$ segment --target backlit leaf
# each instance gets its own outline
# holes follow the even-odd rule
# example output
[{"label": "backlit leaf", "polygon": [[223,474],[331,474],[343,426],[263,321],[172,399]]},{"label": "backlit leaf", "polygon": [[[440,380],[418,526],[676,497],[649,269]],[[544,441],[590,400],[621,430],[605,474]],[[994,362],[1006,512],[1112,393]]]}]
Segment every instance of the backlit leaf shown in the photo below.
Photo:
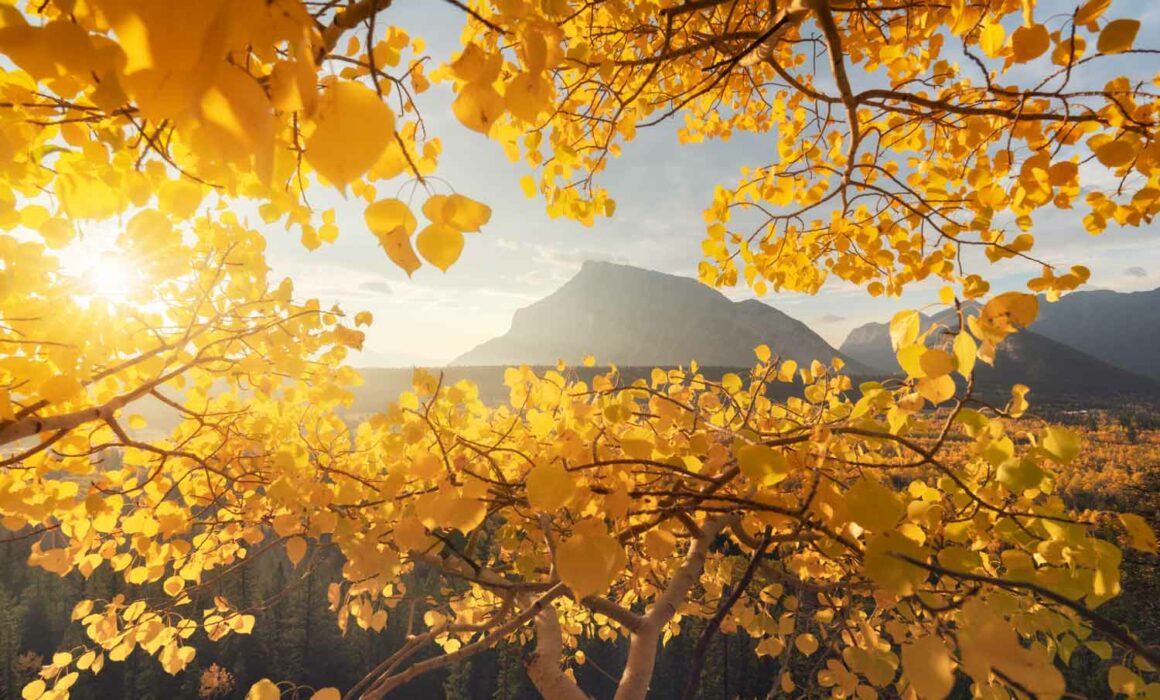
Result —
[{"label": "backlit leaf", "polygon": [[736,452],[736,458],[742,473],[756,484],[767,487],[777,484],[786,478],[789,473],[789,465],[785,457],[779,450],[763,445],[741,445]]},{"label": "backlit leaf", "polygon": [[1157,550],[1157,537],[1152,528],[1144,518],[1134,513],[1122,513],[1117,516],[1129,534],[1130,544],[1135,549],[1155,554]]},{"label": "backlit leaf", "polygon": [[1100,32],[1097,43],[1097,49],[1100,53],[1109,54],[1121,53],[1131,49],[1140,27],[1140,20],[1130,19],[1118,19],[1110,22]]},{"label": "backlit leaf", "polygon": [[563,506],[572,496],[576,491],[576,485],[563,466],[557,463],[538,465],[530,471],[525,484],[528,501],[531,506],[542,511],[553,511]]},{"label": "backlit leaf", "polygon": [[319,104],[315,129],[306,142],[306,160],[327,180],[341,187],[358,178],[371,168],[394,138],[394,114],[372,89],[354,81],[339,81],[326,90]]},{"label": "backlit leaf", "polygon": [[626,556],[621,546],[601,522],[589,519],[578,523],[574,526],[572,536],[557,546],[556,563],[560,578],[578,598],[604,592],[626,565]]},{"label": "backlit leaf", "polygon": [[877,532],[883,532],[893,528],[904,513],[904,505],[896,494],[874,478],[866,476],[861,479],[846,493],[845,498],[849,518],[865,529]]},{"label": "backlit leaf", "polygon": [[1020,27],[1012,34],[1012,42],[1013,56],[1016,62],[1023,63],[1030,61],[1044,54],[1050,46],[1050,38],[1047,28],[1041,24],[1032,24],[1034,25]]},{"label": "backlit leaf", "polygon": [[923,636],[910,643],[903,645],[901,654],[903,669],[912,687],[920,700],[941,700],[947,697],[954,686],[954,676],[956,665],[945,643],[937,636]]},{"label": "backlit leaf", "polygon": [[416,238],[416,246],[420,254],[430,263],[445,272],[458,260],[464,246],[463,234],[458,230],[446,224],[433,223],[421,230]]},{"label": "backlit leaf", "polygon": [[244,700],[279,700],[281,693],[276,685],[268,679],[262,679],[251,686],[246,695]]}]

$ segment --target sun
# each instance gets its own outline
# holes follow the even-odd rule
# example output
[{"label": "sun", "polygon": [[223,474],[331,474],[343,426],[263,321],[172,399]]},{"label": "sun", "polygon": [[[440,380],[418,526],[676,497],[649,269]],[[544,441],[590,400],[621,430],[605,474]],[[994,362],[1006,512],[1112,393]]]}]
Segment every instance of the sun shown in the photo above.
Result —
[{"label": "sun", "polygon": [[112,301],[124,301],[136,291],[140,280],[138,273],[127,261],[119,256],[107,252],[100,255],[98,259],[84,274],[84,280],[89,291],[92,295]]}]

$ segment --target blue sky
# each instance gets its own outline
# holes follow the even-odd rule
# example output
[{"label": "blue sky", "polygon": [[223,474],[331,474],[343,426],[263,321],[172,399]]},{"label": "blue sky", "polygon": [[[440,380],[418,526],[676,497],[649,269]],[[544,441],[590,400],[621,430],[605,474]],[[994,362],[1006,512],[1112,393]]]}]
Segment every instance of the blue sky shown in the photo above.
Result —
[{"label": "blue sky", "polygon": [[[640,131],[600,180],[618,202],[615,215],[590,228],[546,216],[542,200],[524,198],[517,182],[529,170],[521,163],[511,164],[498,144],[460,126],[450,114],[451,87],[436,84],[419,102],[429,132],[440,137],[444,146],[438,174],[459,192],[490,204],[494,215],[481,234],[470,234],[461,260],[446,274],[426,265],[411,278],[390,262],[362,221],[362,200],[346,201],[336,194],[319,195],[338,208],[339,241],[308,253],[298,242],[296,234],[271,230],[269,256],[274,272],[293,276],[299,296],[319,296],[326,304],[338,302],[349,312],[367,309],[375,314],[364,352],[352,360],[357,365],[441,364],[509,328],[512,312],[558,289],[588,259],[609,260],[695,278],[704,226],[702,214],[716,184],[733,184],[743,165],[755,165],[754,154],[774,150],[773,135],[742,135],[728,141],[678,146],[674,122]],[[1088,287],[1133,291],[1160,287],[1160,226],[1109,231],[1096,241],[1082,230],[1082,207],[1073,211],[1045,210],[1036,216],[1037,255],[1055,264],[1086,264],[1094,273]],[[887,319],[896,310],[936,302],[938,283],[918,285],[901,299],[874,299],[843,281],[830,281],[817,296],[781,293],[768,295],[762,300],[805,322],[836,346],[855,325]],[[429,54],[444,61],[456,47],[464,16],[449,4],[432,0],[401,0],[388,10],[390,21],[427,40]],[[1144,23],[1138,44],[1160,32],[1160,4],[1139,0],[1116,0],[1106,17],[1139,17]],[[998,289],[1020,288],[1035,266],[1010,261],[983,271]],[[1150,80],[1157,70],[1148,60],[1124,59],[1109,67],[1140,80]],[[1074,2],[1041,1],[1037,17],[1058,3],[1061,12],[1071,12]],[[721,290],[735,300],[753,296],[747,289]],[[1028,77],[1012,73],[1013,82]],[[379,196],[394,196],[385,187]]]}]

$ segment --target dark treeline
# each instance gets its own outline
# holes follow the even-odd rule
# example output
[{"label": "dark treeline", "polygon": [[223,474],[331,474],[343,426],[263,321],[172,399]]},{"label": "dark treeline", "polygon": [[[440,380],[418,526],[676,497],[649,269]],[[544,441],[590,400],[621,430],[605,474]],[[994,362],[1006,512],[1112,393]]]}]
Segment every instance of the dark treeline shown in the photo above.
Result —
[{"label": "dark treeline", "polygon": [[[241,699],[250,685],[263,677],[314,687],[348,688],[401,644],[409,617],[405,603],[399,607],[382,633],[369,632],[353,627],[343,636],[327,608],[325,586],[337,578],[338,561],[329,560],[258,616],[252,635],[230,635],[215,644],[196,634],[192,641],[199,654],[188,669],[174,677],[165,673],[156,660],[139,651],[122,663],[108,663],[98,675],[84,674],[71,693],[78,700],[172,700],[182,698]],[[28,547],[10,543],[0,548],[0,698],[17,700],[22,686],[54,652],[84,641],[81,625],[67,622],[74,603],[83,598],[110,599],[123,585],[105,569],[87,580],[75,575],[62,578],[24,565]],[[523,662],[530,649],[507,643],[451,668],[422,677],[395,691],[392,697],[459,700],[538,699],[526,675]],[[699,700],[726,700],[786,696],[769,694],[781,671],[780,659],[757,658],[753,641],[742,636],[717,635],[706,653]],[[1100,608],[1104,614],[1129,625],[1155,643],[1160,610],[1160,590],[1152,563],[1146,557],[1125,553],[1125,594]],[[278,595],[294,575],[286,560],[267,556],[242,569],[219,591],[241,608]],[[686,619],[681,634],[669,642],[660,654],[650,697],[660,699],[680,697],[686,681],[692,649],[704,623]],[[626,651],[626,643],[585,642],[586,664],[573,666],[581,685],[597,699],[611,698]],[[1108,696],[1102,661],[1083,648],[1075,652],[1067,672],[1069,689],[1089,698]],[[798,688],[791,697],[829,697],[829,691],[810,682],[822,662],[821,655],[808,658],[793,654],[790,668]],[[188,607],[190,615],[212,605],[207,594]],[[962,677],[954,697],[969,697],[966,680]],[[309,698],[306,690],[284,697]]]},{"label": "dark treeline", "polygon": [[[344,636],[325,600],[327,584],[339,578],[340,564],[336,556],[325,560],[281,597],[289,582],[299,578],[284,556],[265,556],[242,568],[214,592],[201,592],[183,612],[193,618],[212,605],[212,594],[224,595],[240,609],[278,598],[258,616],[251,635],[231,635],[212,643],[199,633],[190,640],[199,653],[188,669],[174,677],[164,672],[156,660],[137,650],[123,663],[107,663],[99,675],[83,674],[71,693],[75,700],[208,698],[241,699],[250,685],[263,677],[304,685],[300,698],[310,697],[304,686],[349,688],[402,643],[409,619],[421,626],[423,607],[412,617],[407,603],[399,604],[382,633],[363,631],[353,624]],[[85,642],[82,624],[68,622],[74,604],[82,599],[110,600],[125,587],[120,578],[104,567],[87,580],[74,573],[64,578],[26,566],[29,544],[19,541],[0,545],[0,698],[17,700],[22,687],[54,653]],[[424,676],[395,691],[392,697],[465,699],[538,698],[523,669],[529,649],[509,642],[445,671]],[[752,640],[719,635],[707,654],[700,699],[719,700],[735,697],[765,697],[778,671],[776,660],[757,658]],[[586,642],[585,663],[574,667],[581,684],[597,698],[611,697],[628,646],[622,642]],[[658,662],[652,697],[677,698],[685,686],[688,658],[704,623],[690,620],[666,648]],[[409,588],[422,607],[433,597],[411,576]],[[440,652],[435,646],[417,660]],[[805,682],[808,669],[803,667],[799,680]]]}]

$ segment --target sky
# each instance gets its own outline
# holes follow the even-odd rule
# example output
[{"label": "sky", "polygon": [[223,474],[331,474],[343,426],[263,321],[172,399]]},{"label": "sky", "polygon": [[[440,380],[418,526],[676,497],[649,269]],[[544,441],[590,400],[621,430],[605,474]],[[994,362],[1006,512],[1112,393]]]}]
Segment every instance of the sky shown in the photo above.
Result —
[{"label": "sky", "polygon": [[[329,193],[316,205],[335,206],[341,234],[336,242],[309,253],[301,246],[296,233],[271,229],[268,257],[274,273],[292,276],[298,297],[320,297],[325,305],[338,302],[349,314],[366,309],[376,316],[363,352],[351,359],[356,366],[442,365],[487,339],[506,333],[514,311],[550,294],[575,274],[586,259],[612,261],[695,278],[704,230],[702,215],[716,184],[734,184],[743,165],[755,165],[754,153],[773,152],[774,135],[739,135],[728,141],[678,146],[674,120],[640,132],[599,179],[617,201],[614,217],[598,219],[592,227],[546,216],[542,199],[525,199],[517,182],[528,166],[508,161],[499,144],[458,124],[448,109],[453,95],[448,84],[436,84],[418,102],[429,132],[442,138],[443,150],[437,174],[459,192],[491,205],[493,217],[480,234],[469,234],[462,257],[446,274],[426,264],[410,278],[389,260],[363,222],[364,201]],[[1146,290],[1160,286],[1160,227],[1113,229],[1094,242],[1082,227],[1083,206],[1071,211],[1045,209],[1036,215],[1036,255],[1052,263],[1087,265],[1093,272],[1087,289]],[[934,303],[941,281],[917,284],[900,299],[871,298],[861,289],[833,279],[815,296],[786,293],[767,294],[762,300],[809,325],[833,345],[840,345],[848,332],[862,323],[887,320],[895,311]],[[388,10],[390,22],[426,39],[430,55],[444,61],[456,50],[464,16],[450,4],[433,0],[399,0]],[[1105,16],[1141,18],[1140,45],[1160,30],[1160,4],[1145,0],[1117,0]],[[1037,270],[1029,263],[1007,261],[983,271],[996,291],[1020,288]],[[1114,62],[1114,71],[1148,81],[1157,70],[1148,61],[1125,57]],[[752,298],[754,294],[743,287],[720,290],[734,299]],[[1056,5],[1070,13],[1073,2],[1044,0],[1038,13]],[[1029,77],[1012,71],[1013,82]],[[381,188],[379,196],[396,196]]]}]

